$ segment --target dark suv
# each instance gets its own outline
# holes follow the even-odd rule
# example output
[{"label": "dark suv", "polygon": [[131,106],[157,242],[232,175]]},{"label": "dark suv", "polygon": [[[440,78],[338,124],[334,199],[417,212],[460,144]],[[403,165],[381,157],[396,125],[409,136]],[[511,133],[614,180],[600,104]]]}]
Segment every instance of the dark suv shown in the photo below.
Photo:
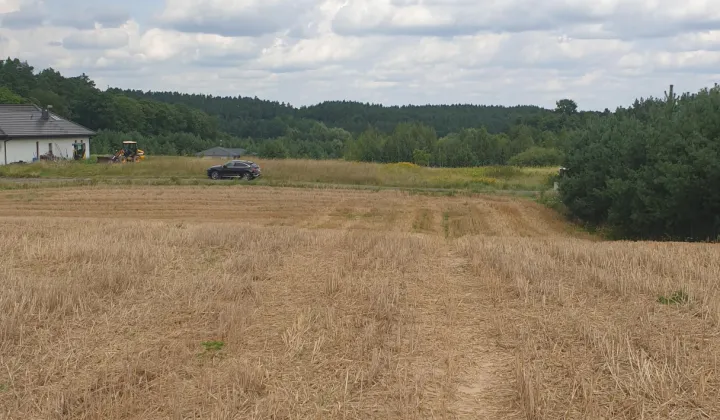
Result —
[{"label": "dark suv", "polygon": [[253,162],[242,160],[233,160],[221,165],[213,166],[207,169],[207,174],[211,179],[234,178],[240,178],[248,180],[252,180],[261,176],[261,171],[259,166]]}]

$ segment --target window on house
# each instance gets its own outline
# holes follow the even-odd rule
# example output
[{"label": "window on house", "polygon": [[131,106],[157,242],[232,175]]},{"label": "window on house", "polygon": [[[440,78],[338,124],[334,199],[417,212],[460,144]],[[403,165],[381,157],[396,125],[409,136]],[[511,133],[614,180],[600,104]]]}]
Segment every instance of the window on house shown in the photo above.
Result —
[{"label": "window on house", "polygon": [[49,154],[52,154],[52,143],[49,143],[49,149],[48,147]]}]

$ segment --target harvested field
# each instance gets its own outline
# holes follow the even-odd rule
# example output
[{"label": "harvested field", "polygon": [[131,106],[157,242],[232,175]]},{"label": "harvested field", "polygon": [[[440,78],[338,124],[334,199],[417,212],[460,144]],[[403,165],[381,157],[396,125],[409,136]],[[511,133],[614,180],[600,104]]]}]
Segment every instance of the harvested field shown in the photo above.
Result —
[{"label": "harvested field", "polygon": [[[116,187],[36,189],[0,191],[0,214],[9,216],[69,217],[156,220],[224,222],[243,223],[255,226],[292,226],[296,227],[406,232],[445,233],[453,237],[481,233],[488,235],[519,236],[558,235],[567,231],[567,226],[553,213],[529,202],[501,196],[482,198],[412,196],[394,191],[320,190],[239,186],[224,188],[143,186],[134,188]],[[537,226],[538,218],[542,219],[541,225]]]},{"label": "harvested field", "polygon": [[172,187],[36,189],[0,191],[0,418],[87,419],[103,418],[352,419],[382,418],[555,419],[720,418],[720,291],[720,250],[715,245],[601,242],[574,232],[547,209],[528,201],[503,197],[427,197],[400,193],[229,186],[225,188]]}]

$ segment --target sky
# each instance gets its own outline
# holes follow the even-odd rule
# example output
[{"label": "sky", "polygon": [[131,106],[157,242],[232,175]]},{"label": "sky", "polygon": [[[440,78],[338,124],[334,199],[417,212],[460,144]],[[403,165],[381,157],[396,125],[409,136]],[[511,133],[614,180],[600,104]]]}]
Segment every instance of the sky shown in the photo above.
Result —
[{"label": "sky", "polygon": [[696,91],[720,81],[720,0],[430,0],[0,0],[0,56],[25,59],[38,70],[51,67],[70,77],[86,73],[102,88],[109,87],[255,97],[303,106],[329,100],[349,100],[390,105],[470,103],[492,105],[537,105],[554,109],[557,99],[574,98],[580,109],[597,110],[629,105],[638,97],[661,97],[672,83],[678,92]]}]

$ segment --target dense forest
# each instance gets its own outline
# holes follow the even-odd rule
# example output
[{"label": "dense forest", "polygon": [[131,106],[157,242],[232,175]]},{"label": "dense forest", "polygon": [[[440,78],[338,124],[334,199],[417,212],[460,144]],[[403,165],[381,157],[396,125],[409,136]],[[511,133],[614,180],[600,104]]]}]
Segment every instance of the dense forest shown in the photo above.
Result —
[{"label": "dense forest", "polygon": [[[440,137],[465,128],[477,128],[484,127],[491,133],[505,132],[515,123],[521,119],[551,112],[535,106],[518,106],[514,107],[466,105],[387,106],[347,101],[330,101],[315,105],[295,108],[287,104],[244,97],[218,97],[196,94],[183,94],[175,92],[146,92],[134,90],[110,89],[112,93],[122,94],[137,99],[149,99],[171,104],[181,104],[202,110],[213,116],[217,116],[221,129],[229,134],[243,138],[272,138],[282,136],[286,128],[281,117],[291,117],[316,121],[331,127],[341,128],[355,135],[371,126],[387,134],[391,133],[399,123],[416,122],[433,127]],[[261,125],[257,121],[267,121]]]},{"label": "dense forest", "polygon": [[618,238],[690,240],[720,240],[720,115],[720,89],[717,85],[693,94],[676,95],[671,91],[661,98],[638,99],[628,107],[619,107],[614,111],[582,112],[572,99],[559,99],[554,110],[530,106],[509,107],[466,105],[385,107],[381,105],[342,101],[297,108],[287,104],[240,96],[232,97],[97,88],[89,76],[65,77],[51,68],[40,71],[17,59],[0,60],[0,103],[30,103],[53,106],[54,112],[100,132],[93,141],[93,152],[106,153],[115,150],[123,139],[134,138],[151,154],[185,155],[218,145],[246,148],[262,157],[277,158],[293,157],[318,159],[335,158],[379,162],[413,162],[420,165],[454,167],[509,164],[521,166],[563,165],[570,169],[560,180],[560,200],[571,217],[588,225],[605,228]]}]

